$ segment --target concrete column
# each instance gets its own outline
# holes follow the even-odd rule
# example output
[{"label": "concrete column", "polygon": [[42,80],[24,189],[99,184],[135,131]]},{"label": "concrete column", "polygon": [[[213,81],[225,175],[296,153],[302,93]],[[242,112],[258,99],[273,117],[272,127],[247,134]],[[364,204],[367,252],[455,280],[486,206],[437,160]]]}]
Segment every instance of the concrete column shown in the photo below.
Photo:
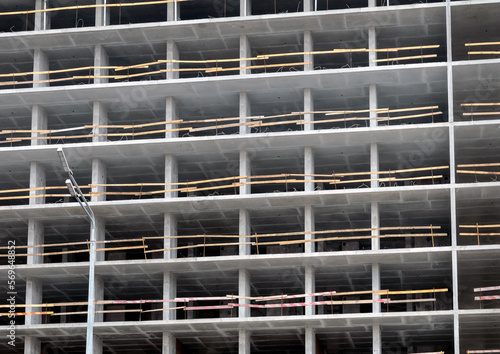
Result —
[{"label": "concrete column", "polygon": [[[312,180],[316,179],[312,176],[315,172],[314,152],[312,148],[313,147],[305,147],[304,150],[304,174],[306,175],[304,179],[307,180]],[[304,182],[304,190],[309,192],[314,191],[315,186],[315,182]]]},{"label": "concrete column", "polygon": [[240,16],[242,17],[251,15],[251,0],[240,0]]},{"label": "concrete column", "polygon": [[[26,281],[26,304],[42,304],[43,298],[43,285],[41,280],[27,276]],[[42,316],[38,315],[26,315],[25,318],[25,325],[34,325],[42,323]],[[42,311],[39,307],[26,307],[26,312]]]},{"label": "concrete column", "polygon": [[[95,300],[96,301],[104,300],[104,282],[102,277],[100,276],[95,276],[94,288],[94,292]],[[95,311],[96,311],[94,319],[95,322],[103,322],[104,318],[103,313],[99,313],[98,311],[102,311],[104,307],[104,305],[95,305]],[[102,343],[101,342],[101,346],[102,348]]]},{"label": "concrete column", "polygon": [[[251,231],[251,220],[249,211],[245,209],[239,209],[239,235],[242,236],[250,235]],[[251,244],[239,244],[239,255],[251,255]],[[251,238],[240,238],[240,242],[244,243],[245,242],[251,242]]]},{"label": "concrete column", "polygon": [[99,44],[95,46],[94,57],[94,74],[97,78],[94,79],[94,83],[98,84],[103,83],[108,83],[109,79],[107,78],[99,78],[99,76],[109,76],[109,69],[103,68],[102,67],[109,66],[109,59],[108,55],[102,45]]},{"label": "concrete column", "polygon": [[[95,218],[95,240],[98,241],[104,241],[105,239],[105,235],[106,229],[105,222],[104,218],[97,216]],[[105,252],[96,252],[96,260],[97,262],[104,261],[105,259]],[[96,245],[96,248],[104,248],[105,244],[101,243]]]},{"label": "concrete column", "polygon": [[[305,333],[305,354],[315,354],[317,353],[316,344],[316,335],[314,329],[310,326],[306,326]],[[307,306],[306,309],[308,308]]]},{"label": "concrete column", "polygon": [[376,6],[377,1],[375,0],[368,0],[368,7],[376,7],[377,5]]},{"label": "concrete column", "polygon": [[[378,115],[376,111],[377,108],[378,110],[378,105],[377,86],[374,84],[370,84],[369,89],[369,102],[370,112],[369,117],[372,118],[376,118]],[[370,127],[374,127],[378,126],[378,121],[375,119],[370,119]]]},{"label": "concrete column", "polygon": [[[304,209],[304,223],[305,239],[306,241],[315,239],[315,235],[310,232],[315,232],[315,215],[313,207],[310,205],[306,205]],[[305,253],[312,253],[316,251],[316,244],[313,242],[305,242]]]},{"label": "concrete column", "polygon": [[[177,236],[177,217],[172,213],[167,212],[164,216],[164,236]],[[177,248],[177,238],[164,238],[164,249]],[[164,259],[177,259],[177,250],[165,250],[164,253]]]},{"label": "concrete column", "polygon": [[[372,291],[381,290],[380,264],[376,263],[372,263]],[[381,312],[381,308],[380,303],[376,302],[377,303],[373,303],[372,309],[374,314],[375,313],[379,313]],[[380,299],[380,295],[373,295],[373,299],[375,300]]]},{"label": "concrete column", "polygon": [[[30,162],[30,188],[38,188],[46,186],[46,175],[45,170],[39,162]],[[44,204],[45,202],[45,197],[33,197],[29,199],[29,205]],[[29,193],[30,196],[36,196],[45,194],[45,189],[41,189],[39,190],[31,190]]]},{"label": "concrete column", "polygon": [[[166,98],[166,109],[165,122],[171,122],[175,121],[179,119],[178,107],[174,98],[170,96]],[[175,138],[179,136],[179,131],[174,129],[179,129],[179,123],[166,123],[165,129],[170,131],[165,132],[165,138]]]},{"label": "concrete column", "polygon": [[[304,91],[304,112],[310,112],[314,111],[314,103],[312,91],[310,88],[305,88]],[[304,116],[304,122],[313,122],[314,120],[314,114],[312,113],[305,113]],[[314,124],[306,124],[308,123],[304,124],[304,129],[305,131],[314,130]]]},{"label": "concrete column", "polygon": [[376,143],[371,143],[370,146],[370,171],[372,172],[370,178],[372,179],[371,184],[371,188],[378,188],[379,186],[379,181],[377,180],[379,177],[378,173],[379,169],[379,163],[378,144]]},{"label": "concrete column", "polygon": [[163,332],[162,353],[163,354],[175,354],[177,353],[176,348],[176,339],[174,335],[168,332]]},{"label": "concrete column", "polygon": [[372,340],[373,346],[373,354],[381,354],[382,352],[382,346],[381,331],[380,324],[373,324],[372,331],[373,329],[373,336]]},{"label": "concrete column", "polygon": [[[376,32],[376,30],[374,26],[370,26],[368,29],[368,46],[370,50],[372,50],[377,49]],[[377,53],[374,51],[370,51],[369,54],[369,66],[377,66],[377,63],[372,61],[377,58]]]},{"label": "concrete column", "polygon": [[[177,182],[178,184],[178,165],[177,160],[175,156],[171,154],[166,154],[165,159],[165,184],[166,182],[165,189],[170,190],[177,189],[178,187]],[[165,192],[165,198],[175,198],[179,195],[177,191],[173,191],[169,192]]]},{"label": "concrete column", "polygon": [[[248,151],[246,150],[241,150],[240,153],[240,176],[250,176],[251,174],[251,164],[250,155]],[[251,194],[251,185],[247,184],[247,185],[240,186],[239,189],[241,195],[246,194]],[[249,181],[249,180],[245,178],[241,178],[240,181],[241,183]]]},{"label": "concrete column", "polygon": [[33,81],[35,82],[32,87],[45,87],[50,86],[48,82],[36,82],[39,81],[49,80],[49,74],[45,73],[42,74],[38,72],[44,72],[49,70],[49,60],[45,53],[40,49],[34,49],[34,65],[33,70],[35,74],[33,74]]},{"label": "concrete column", "polygon": [[304,0],[304,12],[310,12],[315,10],[314,7],[314,0]]},{"label": "concrete column", "polygon": [[[92,184],[96,184],[98,185],[102,184],[106,184],[107,176],[107,170],[106,166],[101,159],[97,158],[92,158]],[[106,195],[104,194],[106,191],[106,186],[96,186],[91,189],[91,193],[103,193],[101,194],[95,194],[97,195],[92,194],[91,199],[92,202],[106,201]]]},{"label": "concrete column", "polygon": [[[247,93],[245,92],[240,92],[239,101],[239,115],[241,118],[239,123],[241,124],[245,124],[246,123],[251,122],[251,119],[247,118],[251,116],[251,104]],[[239,128],[239,133],[240,135],[249,134],[251,133],[251,127],[247,125],[241,125]]]},{"label": "concrete column", "polygon": [[[251,46],[247,36],[245,35],[240,35],[240,59],[244,59],[252,57]],[[246,67],[251,66],[251,61],[249,60],[240,60],[240,67]],[[251,69],[241,69],[240,71],[240,75],[251,74]]]},{"label": "concrete column", "polygon": [[[108,112],[106,107],[104,103],[97,101],[93,101],[93,126],[103,126],[108,124]],[[107,135],[107,128],[103,127],[93,127],[93,133],[94,135],[92,139],[93,142],[102,142],[107,141],[106,133]]]},{"label": "concrete column", "polygon": [[[176,298],[177,292],[177,281],[175,276],[172,272],[166,271],[163,278],[163,296],[164,300],[172,300]],[[167,310],[163,312],[163,320],[165,321],[176,320],[176,310]],[[176,307],[176,302],[164,302],[164,309],[167,309]]]},{"label": "concrete column", "polygon": [[[167,61],[172,60],[178,60],[180,59],[180,55],[176,43],[172,40],[168,40],[166,46],[167,44],[167,54],[166,52],[167,57]],[[177,63],[167,62],[167,67],[166,65],[167,70],[166,77],[167,80],[172,79],[178,79],[179,77],[179,71],[171,71],[174,70],[179,69],[179,63]],[[174,5],[170,3],[169,3],[168,5]]]},{"label": "concrete column", "polygon": [[35,337],[29,336],[25,336],[24,339],[24,354],[28,354],[41,353],[41,344],[40,340]]},{"label": "concrete column", "polygon": [[[34,219],[29,219],[28,226],[28,246],[33,246],[40,245],[44,244],[44,226],[41,222]],[[37,256],[27,256],[27,264],[43,264],[43,256]],[[43,248],[29,248],[27,253],[43,253]]]},{"label": "concrete column", "polygon": [[[378,202],[372,200],[371,205],[371,227],[372,229],[376,229],[380,228],[380,221],[379,206]],[[374,250],[379,250],[380,248],[380,238],[376,237],[378,238],[372,238],[371,241],[371,249]],[[380,235],[380,230],[372,230],[371,234],[372,236],[376,236]]]},{"label": "concrete column", "polygon": [[175,21],[179,20],[181,16],[180,11],[180,3],[176,1],[175,1],[167,4],[167,21]]},{"label": "concrete column", "polygon": [[[251,297],[250,287],[251,283],[250,275],[246,269],[239,269],[239,286],[238,295],[242,297]],[[247,318],[251,317],[250,308],[246,307],[239,307],[239,318]],[[249,299],[239,298],[239,304],[249,304],[250,300]]]},{"label": "concrete column", "polygon": [[[305,294],[309,294],[314,293],[316,288],[315,285],[315,272],[313,267],[309,265],[306,265],[305,270]],[[315,315],[315,306],[305,306],[305,315],[308,316]],[[304,299],[306,303],[313,302],[315,301],[315,297],[313,296],[308,296]]]},{"label": "concrete column", "polygon": [[[96,335],[94,335],[93,338],[93,354],[102,354],[103,352],[103,342],[101,338]],[[97,317],[97,314],[96,315]]]},{"label": "concrete column", "polygon": [[[110,8],[108,7],[97,7],[95,13],[95,26],[97,27],[106,26],[110,24]],[[96,0],[96,5],[101,5],[105,4],[105,0]]]},{"label": "concrete column", "polygon": [[[34,105],[32,108],[32,119],[31,128],[33,131],[40,130],[48,130],[48,116],[46,112],[42,107],[38,105]],[[31,139],[31,145],[43,145],[47,144],[47,139]],[[33,138],[38,137],[45,137],[48,135],[37,132],[32,132],[31,135]]]},{"label": "concrete column", "polygon": [[247,329],[240,329],[239,332],[239,347],[238,354],[251,354],[251,348],[250,331]]},{"label": "concrete column", "polygon": [[[306,30],[304,33],[304,52],[310,52],[314,51],[314,44],[311,32],[310,30]],[[314,56],[311,54],[304,54],[304,62],[309,63],[309,62],[312,64],[306,64],[304,67],[304,71],[309,71],[314,70]]]},{"label": "concrete column", "polygon": [[[34,29],[37,31],[42,30],[46,30],[50,29],[50,20],[51,18],[48,12],[38,12],[36,13],[35,14],[35,25]],[[49,6],[49,0],[36,0],[35,4],[35,8],[36,10],[47,9]]]}]

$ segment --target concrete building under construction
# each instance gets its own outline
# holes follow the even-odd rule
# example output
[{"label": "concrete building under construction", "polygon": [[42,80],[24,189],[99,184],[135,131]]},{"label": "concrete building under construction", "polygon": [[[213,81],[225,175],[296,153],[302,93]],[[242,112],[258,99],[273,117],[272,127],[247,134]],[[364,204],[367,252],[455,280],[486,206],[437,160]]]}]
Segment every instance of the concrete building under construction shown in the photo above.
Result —
[{"label": "concrete building under construction", "polygon": [[[325,0],[1,0],[0,5],[0,295],[0,352],[85,354],[89,307],[95,308],[91,353],[229,354],[500,353],[500,141],[500,1]],[[60,161],[61,147],[80,192],[68,178],[68,168]],[[94,212],[95,232],[91,235],[88,210]],[[88,199],[90,208],[84,210],[74,197]]]}]

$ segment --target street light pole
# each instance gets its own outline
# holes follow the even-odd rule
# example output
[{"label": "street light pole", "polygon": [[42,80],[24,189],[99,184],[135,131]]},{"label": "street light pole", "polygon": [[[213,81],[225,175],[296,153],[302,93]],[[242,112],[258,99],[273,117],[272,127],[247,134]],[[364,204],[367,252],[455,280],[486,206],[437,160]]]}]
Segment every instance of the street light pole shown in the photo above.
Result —
[{"label": "street light pole", "polygon": [[75,179],[67,161],[62,148],[58,148],[57,152],[64,170],[68,173],[69,179],[66,179],[65,183],[67,186],[71,195],[76,199],[89,218],[91,227],[90,234],[90,246],[89,269],[88,309],[86,342],[86,354],[93,354],[93,331],[95,307],[95,267],[96,255],[95,232],[95,217],[93,212],[79,186]]}]

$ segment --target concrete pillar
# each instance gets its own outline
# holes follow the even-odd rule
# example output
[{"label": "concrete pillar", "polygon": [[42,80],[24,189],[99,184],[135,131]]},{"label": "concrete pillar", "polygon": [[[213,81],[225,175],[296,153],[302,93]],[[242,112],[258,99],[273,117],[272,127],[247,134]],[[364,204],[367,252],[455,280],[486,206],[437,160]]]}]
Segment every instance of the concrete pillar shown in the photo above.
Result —
[{"label": "concrete pillar", "polygon": [[[177,160],[175,156],[171,154],[166,154],[165,159],[165,190],[173,190],[178,188],[178,165]],[[165,192],[165,198],[176,198],[178,195],[178,191],[172,191],[168,192]]]},{"label": "concrete pillar", "polygon": [[373,330],[372,344],[373,346],[373,354],[381,354],[382,352],[382,348],[381,329],[380,324],[373,324],[372,330]]},{"label": "concrete pillar", "polygon": [[315,354],[317,353],[316,346],[316,335],[314,329],[310,326],[306,326],[305,333],[305,353],[308,354]]},{"label": "concrete pillar", "polygon": [[[304,223],[305,239],[306,241],[315,239],[315,235],[310,232],[315,232],[315,215],[313,207],[310,205],[306,205],[304,209]],[[316,243],[312,242],[305,242],[305,253],[312,253],[316,251]]]},{"label": "concrete pillar", "polygon": [[239,128],[239,133],[240,135],[249,134],[251,133],[251,127],[247,125],[242,125],[249,122],[251,122],[250,115],[251,117],[251,104],[247,93],[245,92],[240,92],[239,99],[239,115],[241,118],[239,122],[241,124],[242,124]]},{"label": "concrete pillar", "polygon": [[48,82],[38,82],[41,81],[45,81],[49,79],[49,73],[39,73],[44,72],[49,70],[49,60],[46,54],[40,49],[34,49],[34,63],[33,72],[34,70],[33,79],[34,82],[33,87],[45,87],[50,86]]},{"label": "concrete pillar", "polygon": [[[40,130],[48,130],[48,116],[46,112],[42,107],[38,105],[34,105],[32,108],[32,119],[31,128],[33,131]],[[31,145],[43,145],[47,144],[47,139],[31,139]],[[31,135],[33,138],[38,137],[45,137],[48,135],[37,132],[32,132]]]},{"label": "concrete pillar", "polygon": [[[380,264],[376,263],[372,263],[372,291],[381,290]],[[376,302],[377,303],[373,303],[372,309],[374,314],[375,313],[379,313],[381,312],[381,308],[380,303]],[[373,299],[375,300],[380,299],[380,295],[373,295]]]},{"label": "concrete pillar", "polygon": [[[44,226],[41,222],[34,219],[29,219],[28,224],[28,246],[35,246],[44,244]],[[27,264],[43,264],[43,256],[36,255],[38,256],[27,256]],[[28,248],[27,251],[28,254],[43,253],[43,248]]]},{"label": "concrete pillar", "polygon": [[379,187],[379,183],[378,179],[379,177],[378,173],[379,169],[379,163],[378,144],[376,143],[371,143],[370,146],[370,166],[371,176],[370,178],[372,179],[371,184],[371,188],[377,188]]},{"label": "concrete pillar", "polygon": [[94,135],[92,139],[93,142],[103,142],[107,141],[107,137],[105,136],[107,133],[107,128],[99,126],[104,126],[108,124],[108,112],[106,107],[104,103],[97,101],[93,101],[93,125],[98,127],[93,127],[93,133]]},{"label": "concrete pillar", "polygon": [[304,0],[304,12],[310,12],[315,10],[314,7],[314,0]]},{"label": "concrete pillar", "polygon": [[175,21],[179,20],[181,16],[180,11],[180,3],[176,1],[175,1],[167,4],[167,21]]},{"label": "concrete pillar", "polygon": [[170,123],[166,123],[165,129],[170,131],[165,132],[165,138],[175,138],[179,136],[179,131],[177,130],[179,127],[179,123],[172,123],[174,121],[178,120],[179,118],[178,108],[175,99],[172,97],[166,97],[166,110],[165,121]]},{"label": "concrete pillar", "polygon": [[377,5],[377,1],[375,0],[368,0],[368,7],[376,7]]},{"label": "concrete pillar", "polygon": [[[370,26],[368,29],[368,46],[370,50],[374,50],[377,49],[376,32],[376,30],[374,26]],[[370,51],[369,54],[369,66],[377,66],[377,63],[372,60],[376,60],[378,54],[374,51]]]},{"label": "concrete pillar", "polygon": [[[93,338],[93,351],[92,349],[93,354],[102,354],[103,352],[103,342],[101,338],[96,335],[94,335]],[[96,315],[97,317],[97,314]]]},{"label": "concrete pillar", "polygon": [[[310,30],[306,30],[304,33],[304,52],[310,52],[314,51],[314,44],[311,32]],[[313,54],[304,54],[304,61],[305,63],[309,63],[310,61],[310,64],[305,64],[304,68],[304,71],[309,71],[314,70],[314,58]]]},{"label": "concrete pillar", "polygon": [[[250,287],[251,283],[250,275],[246,269],[239,269],[239,286],[238,295],[242,297],[251,297]],[[250,308],[246,307],[239,307],[239,318],[247,318],[251,317]],[[239,298],[239,304],[249,304],[251,300],[243,298]]]},{"label": "concrete pillar", "polygon": [[[175,214],[167,212],[164,216],[164,236],[177,236],[177,218]],[[177,238],[164,238],[164,249],[177,248]],[[168,250],[164,251],[164,259],[177,259],[177,250],[173,250]]]},{"label": "concrete pillar", "polygon": [[[110,7],[106,7],[102,6],[104,7],[97,7],[95,13],[95,26],[97,27],[106,26],[110,24]],[[99,5],[103,5],[105,4],[105,0],[96,0],[96,4]]]},{"label": "concrete pillar", "polygon": [[[239,235],[242,236],[250,235],[251,231],[251,220],[249,211],[245,209],[239,209]],[[251,255],[251,244],[239,244],[239,255]],[[240,238],[241,243],[247,242],[251,242],[252,238]]]},{"label": "concrete pillar", "polygon": [[[51,18],[48,12],[38,12],[36,13],[35,14],[35,24],[34,29],[37,31],[50,29],[50,20]],[[38,10],[47,9],[49,6],[49,0],[36,0],[35,3],[35,9]]]},{"label": "concrete pillar", "polygon": [[[40,188],[46,186],[46,175],[45,170],[39,162],[30,162],[30,188]],[[34,197],[35,196],[41,195],[45,194],[45,189],[38,190],[30,190],[29,194],[32,198],[29,199],[29,205],[44,204],[45,202],[45,197]]]},{"label": "concrete pillar", "polygon": [[252,14],[251,7],[251,0],[240,0],[240,17],[249,16]]},{"label": "concrete pillar", "polygon": [[251,354],[251,348],[250,331],[247,329],[240,329],[239,332],[239,347],[238,354]]},{"label": "concrete pillar", "polygon": [[[95,218],[95,240],[98,241],[104,241],[105,237],[106,227],[104,218],[97,216]],[[105,252],[99,251],[100,252],[96,252],[96,260],[97,262],[104,261],[105,259]],[[96,245],[96,249],[103,248],[105,248],[105,244],[103,243],[97,243]]]},{"label": "concrete pillar", "polygon": [[[94,291],[95,301],[105,300],[104,299],[104,282],[102,277],[97,275],[95,276],[94,285]],[[103,311],[104,305],[95,305],[95,311],[96,311],[94,319],[95,322],[103,322],[104,318],[103,313],[99,313],[98,311]],[[101,345],[102,347],[102,342]],[[101,351],[102,353],[102,348]]]},{"label": "concrete pillar", "polygon": [[369,117],[373,119],[370,119],[370,127],[374,127],[378,126],[378,121],[375,119],[378,115],[376,111],[377,108],[378,110],[378,105],[377,86],[374,84],[370,84],[369,89],[369,104],[370,112]]},{"label": "concrete pillar", "polygon": [[[309,294],[314,293],[316,288],[315,285],[315,272],[313,267],[309,265],[305,265],[305,294]],[[305,306],[305,315],[308,316],[315,315],[315,306]],[[306,296],[305,301],[306,303],[313,302],[315,301],[315,297],[313,296]],[[306,340],[307,342],[307,337]]]},{"label": "concrete pillar", "polygon": [[[96,157],[92,158],[92,184],[106,184],[107,175],[107,171],[106,166],[102,160]],[[106,186],[97,186],[92,188],[92,193],[101,193],[103,194],[95,194],[97,195],[92,194],[90,200],[93,202],[101,202],[106,201]]]},{"label": "concrete pillar", "polygon": [[[166,50],[167,61],[175,60],[179,60],[180,58],[179,52],[176,43],[172,40],[168,40],[166,46],[167,44],[167,52]],[[166,77],[167,80],[172,79],[178,79],[179,77],[179,71],[174,71],[178,69],[179,69],[179,63],[167,62],[167,67],[166,65],[167,70]],[[170,2],[168,5],[172,5]]]},{"label": "concrete pillar", "polygon": [[[316,178],[314,178],[315,169],[314,152],[312,148],[313,147],[308,147],[308,146],[304,148],[304,174],[306,175],[304,179],[307,180],[312,181]],[[315,183],[313,182],[304,182],[304,190],[309,192],[314,191],[315,187]]]},{"label": "concrete pillar", "polygon": [[108,83],[109,78],[99,78],[99,76],[109,76],[109,69],[103,67],[109,66],[109,59],[108,55],[102,45],[99,44],[95,46],[94,55],[94,74],[96,77],[93,82],[97,84],[104,83]]},{"label": "concrete pillar", "polygon": [[[175,275],[169,271],[165,271],[163,279],[163,296],[164,300],[172,300],[176,298],[177,292],[177,281]],[[165,321],[176,320],[176,310],[167,310],[163,312],[163,320]],[[163,309],[167,309],[176,307],[176,302],[170,302],[166,301],[164,304]]]},{"label": "concrete pillar", "polygon": [[[314,103],[312,91],[310,88],[305,88],[304,91],[304,112],[313,112],[314,110]],[[304,122],[307,124],[304,124],[304,129],[305,131],[314,130],[314,124],[308,124],[305,122],[313,122],[314,120],[314,114],[312,113],[304,113]]]},{"label": "concrete pillar", "polygon": [[24,354],[28,354],[41,353],[41,344],[40,340],[35,337],[29,336],[25,336],[24,339]]},{"label": "concrete pillar", "polygon": [[[380,227],[380,221],[379,206],[378,202],[372,200],[371,205],[371,228],[374,229],[371,233],[372,236],[379,236],[380,234],[380,230],[378,230]],[[376,237],[378,238],[372,238],[371,241],[371,249],[374,250],[379,250],[380,248],[380,238]]]},{"label": "concrete pillar", "polygon": [[163,332],[162,350],[162,354],[175,354],[177,353],[176,348],[176,339],[174,335],[168,332]]},{"label": "concrete pillar", "polygon": [[[26,281],[26,304],[42,304],[43,298],[43,285],[41,280],[27,276]],[[25,318],[25,325],[34,325],[42,323],[42,315],[26,315]],[[30,312],[41,311],[41,307],[26,307],[26,312]]]},{"label": "concrete pillar", "polygon": [[[251,46],[247,36],[245,35],[240,35],[240,59],[244,59],[252,57]],[[249,60],[240,60],[240,67],[246,67],[251,66],[251,61]],[[240,75],[251,74],[251,69],[241,69],[240,71]]]},{"label": "concrete pillar", "polygon": [[[240,176],[251,176],[251,164],[250,155],[248,151],[246,150],[241,150],[240,153]],[[239,189],[241,195],[246,194],[251,194],[251,185],[247,184],[246,185],[240,186]],[[250,181],[249,179],[243,178],[239,180],[241,183]]]}]

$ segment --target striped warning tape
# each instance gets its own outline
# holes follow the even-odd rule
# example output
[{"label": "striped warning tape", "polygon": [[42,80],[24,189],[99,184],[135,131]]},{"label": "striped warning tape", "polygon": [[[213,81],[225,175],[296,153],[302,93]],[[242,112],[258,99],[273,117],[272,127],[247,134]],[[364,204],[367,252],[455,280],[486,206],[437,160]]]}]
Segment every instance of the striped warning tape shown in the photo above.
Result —
[{"label": "striped warning tape", "polygon": [[379,299],[375,300],[363,300],[341,301],[326,301],[304,302],[294,303],[272,304],[266,304],[262,305],[252,304],[241,304],[233,303],[228,306],[235,307],[239,307],[260,308],[277,308],[286,307],[284,308],[293,307],[315,306],[322,305],[328,305],[352,303],[361,304],[370,303],[374,303],[378,302],[383,303],[390,302],[390,299]]},{"label": "striped warning tape", "polygon": [[264,297],[256,299],[256,301],[268,301],[286,299],[301,298],[319,296],[323,296],[334,295],[337,293],[334,291],[329,291],[325,292],[319,292],[306,294],[288,295],[279,295]]},{"label": "striped warning tape", "polygon": [[500,353],[500,349],[495,349],[491,350],[467,350],[467,354],[485,353]]},{"label": "striped warning tape", "polygon": [[230,309],[233,307],[229,305],[219,305],[217,306],[203,306],[187,307],[183,308],[187,311],[198,310],[203,310],[222,309]]},{"label": "striped warning tape", "polygon": [[9,313],[0,313],[0,316],[4,316],[13,315],[18,316],[35,315],[39,315],[52,314],[55,312],[50,311],[48,312],[27,312]]},{"label": "striped warning tape", "polygon": [[500,295],[492,295],[490,296],[478,296],[474,297],[475,302],[476,301],[483,300],[496,300],[500,299]]},{"label": "striped warning tape", "polygon": [[474,292],[489,291],[496,290],[500,290],[500,286],[492,286],[490,287],[474,288]]}]

